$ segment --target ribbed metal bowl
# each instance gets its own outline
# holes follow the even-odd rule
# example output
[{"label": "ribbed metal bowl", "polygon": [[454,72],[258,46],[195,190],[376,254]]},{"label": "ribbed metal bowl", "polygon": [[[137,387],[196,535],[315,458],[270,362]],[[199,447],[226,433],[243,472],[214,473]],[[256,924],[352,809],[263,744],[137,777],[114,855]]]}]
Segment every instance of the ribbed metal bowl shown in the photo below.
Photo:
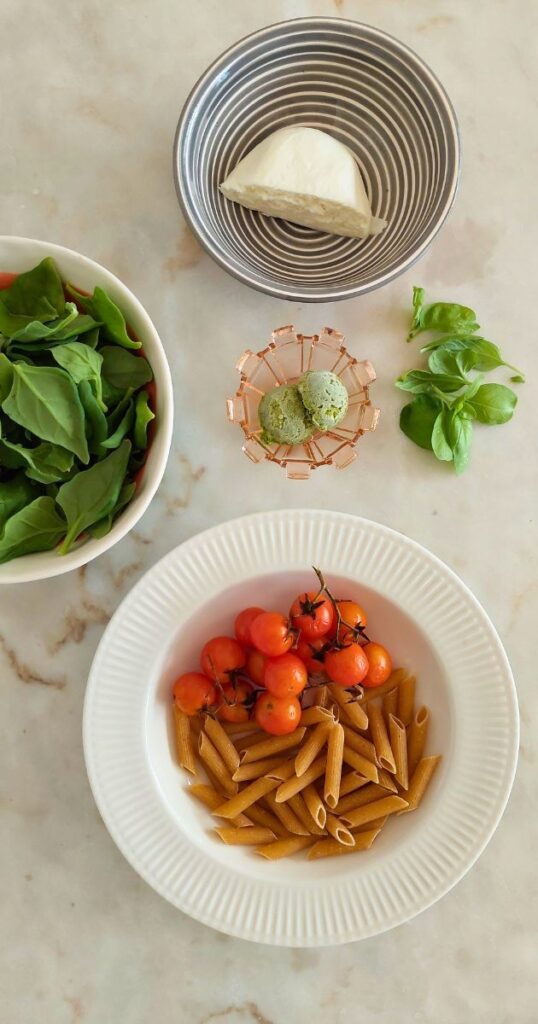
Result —
[{"label": "ribbed metal bowl", "polygon": [[[182,111],[174,142],[174,169],[178,196],[187,221],[206,251],[226,270],[245,283],[280,298],[302,301],[326,301],[353,297],[383,285],[405,270],[424,252],[443,223],[454,200],[458,182],[460,150],[456,118],[448,96],[428,66],[406,46],[376,28],[343,19],[307,18],[269,26],[238,42],[215,61],[196,84]],[[275,129],[294,124],[308,125],[328,132],[351,148],[358,162],[374,214],[389,221],[382,234],[360,240],[329,235],[251,211],[225,199],[217,187],[245,154]]]}]

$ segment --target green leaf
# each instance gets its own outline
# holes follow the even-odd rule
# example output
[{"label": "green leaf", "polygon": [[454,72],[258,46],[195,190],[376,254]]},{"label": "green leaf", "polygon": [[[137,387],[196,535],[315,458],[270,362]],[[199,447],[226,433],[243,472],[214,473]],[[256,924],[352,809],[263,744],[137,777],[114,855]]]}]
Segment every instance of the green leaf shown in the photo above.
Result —
[{"label": "green leaf", "polygon": [[76,290],[72,285],[68,284],[66,288],[69,295],[76,299],[83,309],[101,323],[103,336],[108,340],[127,349],[137,349],[141,347],[141,342],[133,340],[128,333],[125,319],[121,311],[104,290],[97,286],[94,291],[92,296],[86,296]]},{"label": "green leaf", "polygon": [[420,447],[431,450],[432,446],[431,438],[434,424],[440,409],[440,403],[436,400],[427,395],[420,395],[402,408],[400,415],[400,428],[407,437]]},{"label": "green leaf", "polygon": [[434,386],[443,392],[453,392],[459,390],[467,381],[463,375],[459,374],[432,373],[430,370],[410,370],[400,376],[396,381],[396,386],[404,390],[417,394],[422,394],[430,392],[432,387]]},{"label": "green leaf", "polygon": [[74,458],[72,453],[59,446],[44,442],[36,447],[30,448],[18,443],[10,441],[3,437],[0,441],[0,463],[8,468],[25,468],[27,477],[40,483],[47,484],[66,479],[73,467]]},{"label": "green leaf", "polygon": [[473,429],[472,422],[466,417],[455,411],[448,415],[448,439],[453,455],[454,466],[457,474],[461,474],[465,469],[468,463],[472,439]]},{"label": "green leaf", "polygon": [[58,332],[68,327],[78,316],[78,311],[76,305],[69,301],[64,308],[68,310],[67,314],[51,322],[47,325],[37,320],[32,320],[23,328],[11,335],[11,341],[24,342],[35,342],[44,339],[50,339],[56,336]]},{"label": "green leaf", "polygon": [[65,305],[65,299],[62,281],[55,263],[51,257],[47,257],[30,271],[18,275],[8,288],[0,292],[0,300],[10,314],[28,316],[33,320],[50,321],[63,314]]},{"label": "green leaf", "polygon": [[413,297],[412,301],[413,307],[413,315],[409,333],[406,340],[411,341],[416,334],[420,331],[421,315],[425,292],[423,288],[415,286],[413,288]]},{"label": "green leaf", "polygon": [[6,520],[30,503],[37,495],[37,489],[33,483],[27,479],[24,473],[18,473],[10,479],[6,481],[0,481],[0,530],[3,530]]},{"label": "green leaf", "polygon": [[465,376],[476,364],[476,357],[472,352],[463,350],[461,351],[455,351],[447,346],[441,346],[430,353],[428,360],[429,369],[434,373],[441,374]]},{"label": "green leaf", "polygon": [[122,417],[119,421],[112,434],[102,442],[102,448],[107,449],[113,449],[117,448],[125,436],[130,432],[134,419],[134,404],[132,400],[129,400]]},{"label": "green leaf", "polygon": [[451,412],[443,409],[438,415],[435,422],[432,433],[432,448],[435,455],[440,461],[452,461],[453,457],[453,452],[447,434],[448,420]]},{"label": "green leaf", "polygon": [[0,537],[0,562],[4,562],[26,554],[53,549],[65,533],[66,525],[64,521],[57,511],[54,500],[47,496],[41,496],[32,501],[9,518],[6,523]]},{"label": "green leaf", "polygon": [[410,332],[408,336],[408,341],[423,331],[435,331],[445,333],[452,333],[459,336],[472,334],[478,330],[480,325],[476,322],[476,314],[471,308],[455,303],[439,302],[426,306],[422,306],[424,295],[423,290],[413,289],[413,300],[414,314]]},{"label": "green leaf", "polygon": [[103,359],[101,354],[82,342],[74,341],[53,348],[52,354],[57,363],[67,371],[76,384],[84,380],[93,382],[97,402],[105,412],[106,406],[103,401],[102,395],[101,372]]},{"label": "green leaf", "polygon": [[491,342],[479,336],[473,335],[463,338],[454,338],[450,337],[439,339],[422,348],[423,353],[442,350],[465,354],[465,359],[468,363],[469,370],[473,367],[482,372],[487,372],[502,366],[515,370],[522,378],[521,382],[524,382],[524,377],[517,368],[504,361],[498,347]]},{"label": "green leaf", "polygon": [[480,386],[472,399],[466,399],[465,408],[480,422],[493,425],[505,423],[511,419],[517,402],[517,395],[509,388],[500,384],[491,383]]},{"label": "green leaf", "polygon": [[97,538],[105,536],[110,530],[116,517],[131,500],[136,490],[136,483],[133,482],[124,484],[120,492],[117,504],[112,512],[89,528],[88,531],[92,537]]},{"label": "green leaf", "polygon": [[95,454],[101,451],[101,444],[106,439],[108,431],[107,419],[98,403],[89,381],[82,380],[78,387],[79,396],[85,413],[86,421],[85,419],[86,437],[90,442],[89,447],[90,451]]},{"label": "green leaf", "polygon": [[510,381],[514,383],[524,383],[525,381],[525,377],[521,374],[516,374],[510,377]]},{"label": "green leaf", "polygon": [[77,455],[84,464],[88,463],[89,456],[85,433],[84,411],[75,385],[67,373],[60,369],[15,363],[13,367],[13,381],[9,395],[2,402],[2,409],[14,421],[40,438],[61,446]]},{"label": "green leaf", "polygon": [[117,503],[127,468],[131,447],[130,441],[124,440],[120,447],[105,458],[88,469],[82,471],[60,487],[56,501],[64,512],[68,523],[68,530],[64,541],[60,549],[60,554],[65,554],[79,535],[86,529],[106,516],[112,511]]},{"label": "green leaf", "polygon": [[147,391],[143,390],[137,394],[135,405],[135,418],[133,435],[134,447],[143,450],[147,449],[148,440],[147,435],[149,423],[155,418],[155,415],[149,406],[149,396]]},{"label": "green leaf", "polygon": [[12,386],[13,380],[13,367],[10,361],[5,354],[1,353],[0,356],[0,404],[8,396]]},{"label": "green leaf", "polygon": [[135,390],[152,380],[153,374],[150,365],[144,357],[135,355],[117,346],[104,346],[100,351],[103,358],[103,375],[111,386],[122,391],[130,387]]}]

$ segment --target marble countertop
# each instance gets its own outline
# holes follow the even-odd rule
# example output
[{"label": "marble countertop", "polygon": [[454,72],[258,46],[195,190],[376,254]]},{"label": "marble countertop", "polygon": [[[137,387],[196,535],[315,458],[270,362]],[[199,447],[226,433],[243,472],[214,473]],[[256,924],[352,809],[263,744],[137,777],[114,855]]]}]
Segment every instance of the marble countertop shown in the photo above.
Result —
[{"label": "marble countertop", "polygon": [[[538,899],[535,861],[538,838],[536,679],[532,650],[538,612],[536,504],[538,489],[533,439],[537,436],[535,305],[537,121],[538,72],[529,44],[538,31],[538,7],[523,0],[407,0],[202,0],[194,5],[175,0],[4,1],[2,12],[4,46],[0,74],[4,129],[0,153],[2,230],[79,248],[123,278],[146,305],[164,340],[173,373],[177,411],[172,451],[162,488],[136,529],[109,553],[78,572],[46,582],[0,588],[1,770],[2,799],[0,1020],[6,1024],[302,1024],[413,1022],[417,1024],[535,1024]],[[502,823],[479,862],[451,894],[410,924],[361,944],[317,951],[283,950],[246,944],[211,931],[173,909],[140,880],[118,851],[99,818],[87,781],[81,746],[81,712],[88,667],[109,617],[140,574],[178,543],[207,526],[251,510],[308,505],[354,512],[390,525],[426,545],[459,573],[484,604],[505,642],[516,676],[522,716],[521,756],[514,791]],[[449,222],[419,266],[381,291],[337,305],[294,305],[249,291],[214,265],[189,234],[178,211],[171,173],[171,144],[179,110],[193,82],[212,59],[236,38],[273,21],[311,14],[339,15],[377,24],[418,50],[445,83],[459,116],[464,143],[461,190]],[[307,483],[289,482],[273,465],[254,467],[241,453],[239,431],[224,422],[224,397],[235,388],[234,361],[244,347],[263,343],[272,327],[292,322],[308,333],[327,323],[344,331],[353,350],[375,362],[379,375],[374,397],[383,412],[378,431],[362,443],[359,462],[344,472],[320,471]],[[401,398],[392,385],[393,376],[412,365],[403,337],[412,284],[474,305],[486,330],[528,374],[514,421],[497,431],[477,430],[470,470],[460,479],[409,443],[396,428]],[[206,367],[200,393],[200,359]]]}]

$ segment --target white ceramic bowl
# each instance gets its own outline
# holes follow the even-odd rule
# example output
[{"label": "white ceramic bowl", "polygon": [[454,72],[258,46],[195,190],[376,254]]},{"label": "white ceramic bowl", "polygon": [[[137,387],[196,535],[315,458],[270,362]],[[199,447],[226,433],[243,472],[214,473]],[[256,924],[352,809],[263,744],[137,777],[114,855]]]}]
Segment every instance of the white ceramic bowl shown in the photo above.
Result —
[{"label": "white ceramic bowl", "polygon": [[38,240],[0,235],[0,271],[19,273],[30,269],[49,254],[57,263],[61,276],[83,290],[91,292],[97,284],[107,291],[120,308],[142,343],[145,354],[153,370],[156,388],[156,425],[143,476],[132,501],[120,515],[108,534],[100,539],[89,539],[82,541],[67,555],[61,556],[54,550],[24,556],[0,565],[0,583],[15,583],[40,580],[64,573],[87,563],[109,549],[130,531],[146,510],[162,479],[170,447],[173,421],[173,392],[170,372],[163,346],[155,327],[146,311],[130,289],[109,271],[91,259],[62,246]]}]

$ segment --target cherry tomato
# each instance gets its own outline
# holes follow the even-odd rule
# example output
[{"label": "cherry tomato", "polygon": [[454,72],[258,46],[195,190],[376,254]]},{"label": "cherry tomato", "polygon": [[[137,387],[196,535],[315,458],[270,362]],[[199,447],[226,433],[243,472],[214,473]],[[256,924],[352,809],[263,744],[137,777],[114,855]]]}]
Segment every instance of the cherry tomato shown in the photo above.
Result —
[{"label": "cherry tomato", "polygon": [[173,686],[173,699],[180,709],[186,714],[191,716],[204,707],[215,704],[217,700],[217,691],[213,682],[201,673],[191,672],[182,675],[176,680]]},{"label": "cherry tomato", "polygon": [[313,638],[327,634],[333,625],[334,617],[334,612],[332,604],[328,598],[318,592],[305,592],[297,597],[290,609],[290,617],[295,628],[301,630],[303,636]]},{"label": "cherry tomato", "polygon": [[[340,639],[342,639],[342,633],[345,628],[354,629],[360,625],[365,627],[367,623],[367,617],[365,611],[357,602],[346,600],[339,600],[336,603],[341,615],[341,632]],[[328,636],[333,636],[336,634],[337,622],[336,614]]]},{"label": "cherry tomato", "polygon": [[250,625],[255,618],[265,610],[258,607],[248,607],[239,613],[235,620],[234,629],[237,640],[244,647],[249,647],[252,643],[250,632]]},{"label": "cherry tomato", "polygon": [[301,716],[301,707],[296,697],[290,696],[278,698],[266,692],[259,695],[254,710],[254,717],[261,729],[273,735],[283,735],[293,732],[299,724]]},{"label": "cherry tomato", "polygon": [[382,684],[388,679],[392,671],[392,660],[390,655],[386,648],[375,642],[370,642],[362,648],[368,660],[369,666],[368,672],[361,683],[366,687],[372,688]]},{"label": "cherry tomato", "polygon": [[245,706],[245,703],[251,696],[253,689],[248,683],[242,681],[235,684],[229,684],[223,687],[221,696],[222,704],[218,712],[218,717],[223,721],[239,723],[248,721],[250,716],[249,708]]},{"label": "cherry tomato", "polygon": [[264,674],[264,684],[267,690],[275,697],[285,697],[289,695],[295,696],[302,692],[308,681],[308,674],[303,661],[296,655],[292,653],[287,653],[275,658],[267,658]]},{"label": "cherry tomato", "polygon": [[257,650],[252,650],[247,653],[246,672],[252,682],[261,687],[264,685],[264,673],[266,660],[266,656]]},{"label": "cherry tomato", "polygon": [[250,628],[253,645],[264,654],[271,657],[277,657],[287,652],[293,644],[293,636],[289,630],[289,623],[285,616],[276,612],[264,612],[253,620]]},{"label": "cherry tomato", "polygon": [[341,648],[330,651],[326,654],[324,664],[328,675],[331,681],[342,687],[350,687],[361,683],[364,679],[368,672],[369,666],[368,660],[363,648],[358,643],[352,642]]},{"label": "cherry tomato", "polygon": [[313,675],[319,674],[324,672],[324,662],[314,657],[325,645],[326,637],[308,638],[301,633],[297,644],[296,651],[297,655],[305,664],[308,672]]},{"label": "cherry tomato", "polygon": [[206,643],[201,652],[201,669],[207,676],[223,685],[230,683],[230,673],[244,666],[246,659],[245,651],[235,639],[223,636],[219,636],[212,639]]}]

